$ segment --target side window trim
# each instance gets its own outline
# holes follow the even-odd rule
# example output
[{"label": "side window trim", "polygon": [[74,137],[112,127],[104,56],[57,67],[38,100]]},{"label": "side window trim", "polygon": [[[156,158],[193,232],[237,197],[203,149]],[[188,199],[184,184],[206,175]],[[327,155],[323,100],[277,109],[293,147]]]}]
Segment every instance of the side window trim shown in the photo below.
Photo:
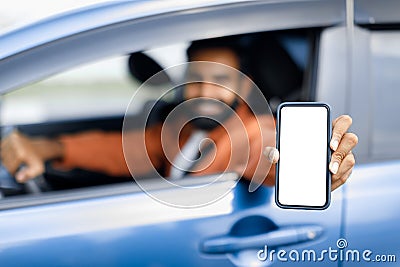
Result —
[{"label": "side window trim", "polygon": [[[135,19],[113,24],[99,28],[94,28],[78,34],[74,34],[55,40],[51,40],[17,53],[12,56],[0,58],[0,92],[3,93],[12,89],[59,72],[79,64],[122,53],[144,50],[154,43],[168,43],[171,36],[175,36],[175,41],[184,41],[251,32],[308,27],[317,27],[341,24],[344,20],[344,4],[340,1],[304,1],[298,2],[269,3],[259,2],[222,5],[210,10],[206,8],[194,9],[190,12],[174,12],[154,16],[150,18]],[[9,42],[13,37],[12,33],[10,36],[3,36],[2,42]],[[203,30],[205,28],[214,29],[211,33]],[[18,79],[14,78],[16,74],[24,78]],[[238,19],[247,23],[237,24]],[[41,29],[32,29],[32,34]],[[237,25],[237,27],[228,27],[228,25]],[[55,56],[48,57],[49,52]]]}]

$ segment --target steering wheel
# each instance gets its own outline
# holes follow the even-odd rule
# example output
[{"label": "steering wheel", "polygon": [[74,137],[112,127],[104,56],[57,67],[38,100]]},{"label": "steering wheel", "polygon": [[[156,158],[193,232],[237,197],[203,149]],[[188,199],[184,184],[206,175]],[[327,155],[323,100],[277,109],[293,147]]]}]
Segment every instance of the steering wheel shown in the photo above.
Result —
[{"label": "steering wheel", "polygon": [[[23,184],[17,182],[15,178],[10,173],[2,163],[0,159],[0,198],[4,198],[4,194],[16,194],[24,192],[24,191],[33,194],[41,194],[44,190],[48,188],[47,183],[42,175],[30,180]],[[1,128],[1,138],[7,137],[7,136],[17,129],[13,126],[6,126]],[[22,164],[19,168],[25,168]]]}]

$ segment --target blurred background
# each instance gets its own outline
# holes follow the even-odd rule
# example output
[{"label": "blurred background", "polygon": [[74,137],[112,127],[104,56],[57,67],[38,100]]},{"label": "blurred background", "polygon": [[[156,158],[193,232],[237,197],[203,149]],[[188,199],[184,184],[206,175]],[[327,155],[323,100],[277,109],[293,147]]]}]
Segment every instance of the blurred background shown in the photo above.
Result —
[{"label": "blurred background", "polygon": [[[140,85],[128,73],[126,57],[119,57],[82,66],[25,87],[4,95],[2,99],[0,118],[2,125],[34,123],[64,119],[82,118],[82,114],[88,117],[104,116],[124,113],[134,91]],[[0,35],[12,30],[60,13],[79,8],[84,8],[90,5],[102,4],[106,0],[79,0],[65,1],[43,0],[31,1],[19,0],[3,1],[0,11]]]}]

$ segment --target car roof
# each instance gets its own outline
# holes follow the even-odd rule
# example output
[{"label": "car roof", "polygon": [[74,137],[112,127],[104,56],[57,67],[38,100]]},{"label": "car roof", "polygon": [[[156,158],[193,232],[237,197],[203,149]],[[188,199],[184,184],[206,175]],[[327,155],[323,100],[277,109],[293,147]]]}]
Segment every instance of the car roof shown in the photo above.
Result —
[{"label": "car roof", "polygon": [[81,32],[129,20],[148,17],[173,12],[189,10],[195,8],[208,8],[226,4],[249,2],[255,2],[252,0],[198,0],[194,1],[180,0],[167,0],[159,1],[136,0],[132,1],[112,1],[74,10],[56,15],[0,35],[0,59],[2,59],[33,47]]}]

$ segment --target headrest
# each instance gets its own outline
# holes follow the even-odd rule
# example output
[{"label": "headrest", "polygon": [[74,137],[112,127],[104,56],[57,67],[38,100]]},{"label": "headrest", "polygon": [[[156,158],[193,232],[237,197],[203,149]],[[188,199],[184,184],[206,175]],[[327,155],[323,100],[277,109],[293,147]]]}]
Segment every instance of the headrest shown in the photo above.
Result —
[{"label": "headrest", "polygon": [[[142,83],[143,83],[157,73],[164,69],[154,60],[145,54],[141,52],[135,52],[130,55],[128,61],[128,65],[130,74],[136,79]],[[170,77],[164,72],[162,74],[157,76],[149,81],[148,81],[150,85],[158,86],[166,83],[170,83],[171,81]]]},{"label": "headrest", "polygon": [[254,47],[250,49],[250,65],[252,77],[253,80],[263,93],[265,97],[269,100],[273,97],[278,98],[283,101],[288,100],[288,96],[301,89],[303,74],[302,70],[299,68],[291,57],[274,36],[265,33],[257,37],[253,44]]}]

